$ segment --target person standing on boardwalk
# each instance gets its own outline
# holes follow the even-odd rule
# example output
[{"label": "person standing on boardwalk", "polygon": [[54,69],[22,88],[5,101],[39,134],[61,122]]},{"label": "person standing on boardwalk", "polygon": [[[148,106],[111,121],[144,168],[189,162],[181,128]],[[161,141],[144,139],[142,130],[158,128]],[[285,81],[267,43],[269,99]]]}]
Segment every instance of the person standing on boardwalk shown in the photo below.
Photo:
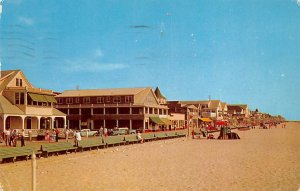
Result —
[{"label": "person standing on boardwalk", "polygon": [[81,140],[81,136],[79,131],[76,131],[74,138],[76,148],[77,146],[78,148],[79,143]]},{"label": "person standing on boardwalk", "polygon": [[20,135],[21,143],[21,147],[25,146],[25,142],[24,137],[25,139],[25,131],[23,128],[22,131]]},{"label": "person standing on boardwalk", "polygon": [[108,131],[106,127],[104,127],[104,136],[107,137],[108,133]]},{"label": "person standing on boardwalk", "polygon": [[10,140],[11,142],[10,138],[11,134],[10,129],[6,129],[5,132],[5,138],[6,146],[10,146],[11,144],[11,143]]},{"label": "person standing on boardwalk", "polygon": [[68,128],[65,132],[65,136],[66,142],[68,142],[69,136],[69,134],[70,132]]},{"label": "person standing on boardwalk", "polygon": [[59,129],[57,127],[55,130],[55,139],[57,143],[58,141]]}]

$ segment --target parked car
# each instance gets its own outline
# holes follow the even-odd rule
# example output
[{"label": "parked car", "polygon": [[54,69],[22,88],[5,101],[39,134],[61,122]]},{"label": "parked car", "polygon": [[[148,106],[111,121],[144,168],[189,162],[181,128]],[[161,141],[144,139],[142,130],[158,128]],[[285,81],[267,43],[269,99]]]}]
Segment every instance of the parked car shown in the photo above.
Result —
[{"label": "parked car", "polygon": [[121,127],[119,128],[118,128],[114,130],[113,131],[112,135],[123,135],[132,134],[136,134],[136,130],[127,128],[128,127]]},{"label": "parked car", "polygon": [[97,130],[85,129],[81,129],[80,131],[80,135],[84,137],[89,136],[94,136],[99,135],[99,132]]}]

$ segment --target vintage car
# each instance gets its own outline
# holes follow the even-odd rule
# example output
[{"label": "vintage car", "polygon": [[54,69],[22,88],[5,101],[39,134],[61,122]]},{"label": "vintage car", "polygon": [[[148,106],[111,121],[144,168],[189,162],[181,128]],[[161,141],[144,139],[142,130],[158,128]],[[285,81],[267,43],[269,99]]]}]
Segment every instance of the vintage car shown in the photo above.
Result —
[{"label": "vintage car", "polygon": [[80,131],[80,135],[84,137],[91,136],[96,136],[100,133],[96,130],[86,129],[81,129]]}]

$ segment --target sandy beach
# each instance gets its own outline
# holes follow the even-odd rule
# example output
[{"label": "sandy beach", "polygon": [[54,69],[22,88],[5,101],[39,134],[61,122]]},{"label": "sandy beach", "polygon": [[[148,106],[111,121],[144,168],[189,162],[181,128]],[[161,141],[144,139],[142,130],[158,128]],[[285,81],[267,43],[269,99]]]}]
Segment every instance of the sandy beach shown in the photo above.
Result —
[{"label": "sandy beach", "polygon": [[[290,122],[285,129],[281,128],[265,129],[255,129],[247,131],[236,131],[242,139],[238,140],[224,140],[188,139],[184,138],[138,144],[84,152],[50,157],[37,160],[37,190],[41,191],[54,190],[70,190],[74,191],[87,190],[181,190],[287,190],[294,191],[300,189],[300,123]],[[21,161],[16,163],[0,164],[0,180],[5,190],[24,191],[31,190],[31,161]]]}]

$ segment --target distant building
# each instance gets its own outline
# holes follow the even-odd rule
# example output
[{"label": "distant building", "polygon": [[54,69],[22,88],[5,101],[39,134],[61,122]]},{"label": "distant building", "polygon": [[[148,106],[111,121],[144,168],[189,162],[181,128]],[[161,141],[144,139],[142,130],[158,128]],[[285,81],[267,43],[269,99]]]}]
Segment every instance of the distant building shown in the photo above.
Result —
[{"label": "distant building", "polygon": [[76,129],[88,128],[91,129],[98,129],[101,127],[111,129],[118,127],[128,127],[129,129],[152,130],[160,128],[166,128],[170,123],[167,118],[168,114],[168,107],[160,104],[158,99],[150,86],[144,88],[119,88],[111,89],[77,90],[67,90],[56,96],[57,102],[56,108],[67,114],[67,123],[69,128]]},{"label": "distant building", "polygon": [[[198,104],[195,104],[191,101],[167,101],[166,105],[169,107],[169,112],[172,113],[177,113],[184,114],[185,118],[185,125],[196,126],[198,126],[199,112]],[[196,106],[194,105],[198,105]]]},{"label": "distant building", "polygon": [[1,71],[0,84],[0,128],[3,132],[4,128],[11,129],[42,129],[58,127],[59,128],[64,128],[66,121],[66,115],[53,107],[53,106],[56,101],[54,97],[55,95],[52,90],[47,90],[33,87],[31,83],[27,79],[21,70],[9,70],[5,71]]},{"label": "distant building", "polygon": [[229,104],[227,105],[228,111],[228,113],[230,117],[241,118],[249,118],[250,116],[250,109],[249,109],[247,104]]}]

